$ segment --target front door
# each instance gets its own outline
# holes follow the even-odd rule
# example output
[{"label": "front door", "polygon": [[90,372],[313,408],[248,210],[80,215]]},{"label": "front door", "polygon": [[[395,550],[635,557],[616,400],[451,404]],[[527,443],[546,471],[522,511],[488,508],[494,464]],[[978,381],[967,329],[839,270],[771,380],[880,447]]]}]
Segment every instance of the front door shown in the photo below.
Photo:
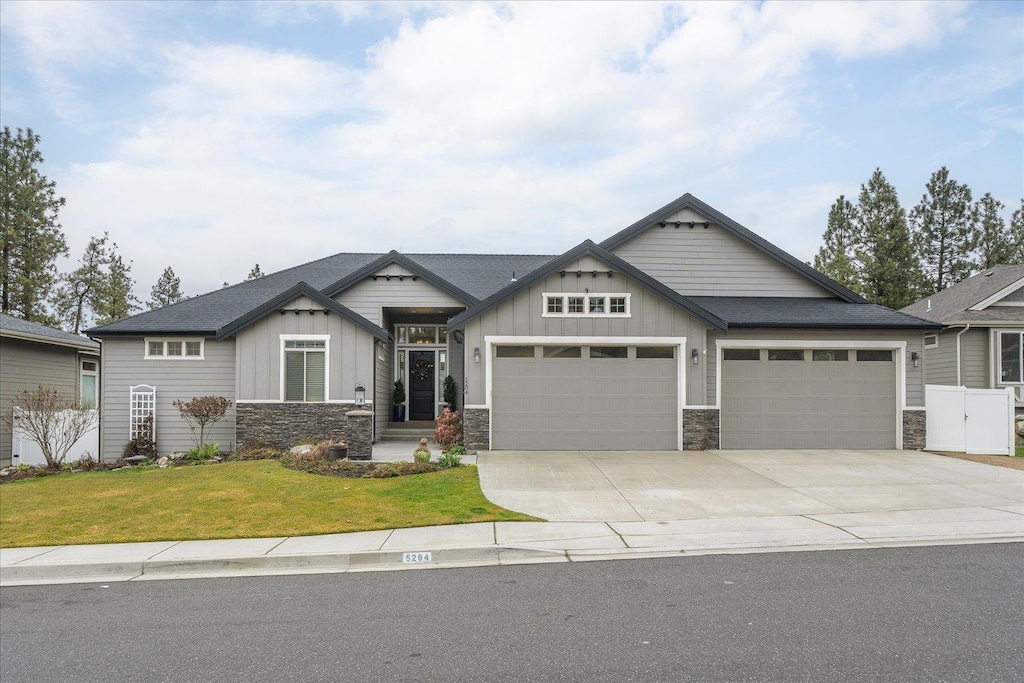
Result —
[{"label": "front door", "polygon": [[432,420],[436,417],[435,412],[435,351],[409,351],[409,420]]}]

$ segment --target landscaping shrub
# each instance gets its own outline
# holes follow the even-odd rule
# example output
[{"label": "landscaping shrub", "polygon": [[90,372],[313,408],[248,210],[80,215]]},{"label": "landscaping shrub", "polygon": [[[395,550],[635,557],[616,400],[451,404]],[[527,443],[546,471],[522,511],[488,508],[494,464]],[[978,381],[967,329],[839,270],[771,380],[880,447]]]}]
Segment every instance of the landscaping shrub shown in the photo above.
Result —
[{"label": "landscaping shrub", "polygon": [[220,450],[219,443],[213,442],[202,446],[194,448],[186,452],[185,457],[188,460],[199,461],[211,459],[219,455]]},{"label": "landscaping shrub", "polygon": [[316,460],[328,460],[328,449],[333,446],[347,446],[345,442],[341,441],[337,441],[325,440],[326,441],[321,441],[314,445],[312,450],[307,455]]},{"label": "landscaping shrub", "polygon": [[236,461],[271,459],[279,459],[285,456],[283,452],[270,446],[260,445],[244,446],[231,455],[231,460]]},{"label": "landscaping shrub", "polygon": [[153,426],[153,416],[151,414],[146,416],[141,431],[140,435],[127,442],[122,450],[121,459],[140,455],[152,459],[158,458],[157,447]]},{"label": "landscaping shrub", "polygon": [[178,409],[181,417],[189,426],[195,446],[200,449],[207,445],[205,441],[207,429],[217,422],[224,418],[227,410],[233,405],[232,401],[224,397],[211,395],[195,398],[187,402],[179,400],[173,401],[173,405]]},{"label": "landscaping shrub", "polygon": [[436,418],[435,441],[440,445],[443,452],[447,452],[452,446],[462,441],[462,425],[461,416],[458,411],[451,411],[446,407],[441,414]]},{"label": "landscaping shrub", "polygon": [[465,453],[465,447],[461,444],[454,444],[452,447],[442,454],[437,463],[442,468],[447,469],[461,466],[461,458]]},{"label": "landscaping shrub", "polygon": [[424,450],[416,450],[413,455],[414,461],[418,463],[422,462],[425,463],[429,463],[431,459],[431,455],[430,451]]},{"label": "landscaping shrub", "polygon": [[440,471],[441,468],[434,464],[427,462],[416,462],[412,463],[404,462],[392,462],[378,465],[363,475],[366,478],[387,478]]}]

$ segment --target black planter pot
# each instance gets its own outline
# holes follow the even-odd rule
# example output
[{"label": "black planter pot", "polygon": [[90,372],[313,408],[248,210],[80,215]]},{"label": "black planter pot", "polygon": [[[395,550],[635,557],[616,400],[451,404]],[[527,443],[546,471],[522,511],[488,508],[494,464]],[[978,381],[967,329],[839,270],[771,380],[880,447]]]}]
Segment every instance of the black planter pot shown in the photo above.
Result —
[{"label": "black planter pot", "polygon": [[405,422],[405,411],[406,407],[403,405],[393,405],[393,422]]},{"label": "black planter pot", "polygon": [[328,446],[328,461],[342,460],[348,457],[348,446]]}]

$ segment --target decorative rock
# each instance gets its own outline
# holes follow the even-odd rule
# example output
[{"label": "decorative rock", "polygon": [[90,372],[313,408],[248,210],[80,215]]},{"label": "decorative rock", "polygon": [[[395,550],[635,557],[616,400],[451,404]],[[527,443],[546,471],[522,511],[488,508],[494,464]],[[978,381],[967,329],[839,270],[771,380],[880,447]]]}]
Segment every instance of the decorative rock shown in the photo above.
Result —
[{"label": "decorative rock", "polygon": [[185,452],[176,452],[169,455],[170,460],[174,460],[175,461],[183,459],[187,456]]},{"label": "decorative rock", "polygon": [[166,456],[162,456],[164,457],[159,458],[156,463],[159,468],[167,468],[170,462],[170,458]]},{"label": "decorative rock", "polygon": [[303,455],[309,453],[313,448],[313,446],[307,444],[291,447],[288,451],[290,455]]},{"label": "decorative rock", "polygon": [[11,473],[7,468],[0,470],[0,477],[6,477],[10,476]]},{"label": "decorative rock", "polygon": [[144,456],[139,455],[137,456],[131,456],[124,459],[125,462],[131,464],[139,464],[144,462],[149,459]]},{"label": "decorative rock", "polygon": [[1024,420],[1018,420],[1016,423],[1016,433],[1024,438]]},{"label": "decorative rock", "polygon": [[222,458],[219,456],[214,456],[209,459],[209,462],[214,463],[218,463],[222,461]]}]

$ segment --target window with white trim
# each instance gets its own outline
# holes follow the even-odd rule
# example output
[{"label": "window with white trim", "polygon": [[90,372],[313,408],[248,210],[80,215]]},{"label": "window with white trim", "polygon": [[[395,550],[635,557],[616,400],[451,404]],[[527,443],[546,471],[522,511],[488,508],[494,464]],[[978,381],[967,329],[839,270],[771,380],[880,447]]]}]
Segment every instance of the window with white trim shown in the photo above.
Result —
[{"label": "window with white trim", "polygon": [[589,293],[585,294],[543,293],[543,317],[630,317],[630,295],[623,293]]},{"label": "window with white trim", "polygon": [[200,360],[204,359],[205,349],[205,341],[201,339],[192,339],[174,338],[162,339],[146,338],[145,343],[145,359],[175,359]]},{"label": "window with white trim", "polygon": [[939,345],[939,339],[937,334],[930,334],[924,336],[924,348],[937,348]]},{"label": "window with white trim", "polygon": [[998,349],[1000,384],[1017,384],[1024,383],[1024,332],[1014,331],[999,331],[998,336]]},{"label": "window with white trim", "polygon": [[95,409],[98,404],[98,370],[99,364],[97,360],[87,359],[80,360],[80,398],[82,408],[91,409]]},{"label": "window with white trim", "polygon": [[326,353],[327,341],[323,339],[284,339],[283,343],[284,367],[284,400],[299,402],[322,402],[326,400]]}]

